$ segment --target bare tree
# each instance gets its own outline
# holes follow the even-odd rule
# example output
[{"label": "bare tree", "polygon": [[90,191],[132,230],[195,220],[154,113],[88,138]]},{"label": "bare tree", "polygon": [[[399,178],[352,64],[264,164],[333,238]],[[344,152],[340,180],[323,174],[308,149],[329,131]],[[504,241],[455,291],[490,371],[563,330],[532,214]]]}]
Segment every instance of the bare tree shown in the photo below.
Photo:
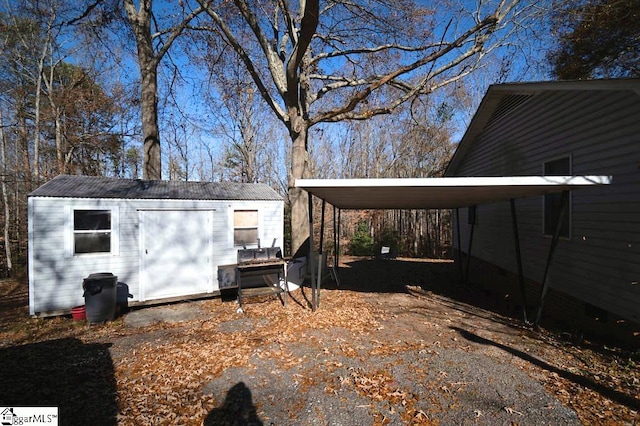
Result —
[{"label": "bare tree", "polygon": [[6,182],[8,176],[6,147],[6,142],[4,134],[4,124],[2,111],[2,107],[0,107],[0,153],[2,162],[1,177],[1,188],[3,202],[4,232],[3,236],[4,240],[5,255],[7,272],[7,276],[11,276],[12,270],[12,257],[10,243],[10,235],[9,231],[11,222],[9,201],[8,200],[8,190]]},{"label": "bare tree", "polygon": [[617,77],[636,78],[640,76],[640,3],[636,0],[596,0],[578,1],[556,0],[554,11],[551,17],[553,27],[558,34],[558,46],[548,54],[547,58],[552,68],[552,74],[559,79],[613,78]]},{"label": "bare tree", "polygon": [[3,54],[0,58],[0,83],[1,87],[0,96],[5,99],[10,108],[5,119],[11,123],[19,149],[14,155],[21,157],[22,167],[21,173],[26,184],[27,190],[31,189],[31,181],[30,130],[29,126],[32,113],[34,91],[33,91],[38,73],[38,62],[35,45],[41,34],[41,28],[31,16],[26,17],[9,10],[6,14],[0,15],[3,19],[1,23],[3,36],[2,43]]},{"label": "bare tree", "polygon": [[119,164],[120,146],[120,135],[116,128],[117,122],[116,117],[118,112],[113,100],[85,69],[64,62],[58,61],[48,69],[44,79],[49,106],[43,109],[44,126],[53,130],[49,132],[54,135],[57,173],[68,173],[72,169],[88,175],[102,175],[106,173],[106,161],[115,167]]},{"label": "bare tree", "polygon": [[55,21],[55,12],[53,6],[48,14],[48,18],[45,25],[44,38],[42,42],[41,52],[39,56],[35,88],[34,119],[34,142],[33,169],[37,184],[40,180],[39,152],[40,144],[40,99],[42,91],[43,77],[45,61],[53,49],[52,43],[53,37],[53,25]]},{"label": "bare tree", "polygon": [[169,137],[167,138],[169,150],[169,180],[182,180],[187,181],[192,178],[191,170],[193,167],[190,163],[191,158],[190,153],[191,148],[192,132],[187,130],[188,123],[183,122],[177,123],[171,119],[167,126]]},{"label": "bare tree", "polygon": [[481,65],[484,54],[502,43],[504,33],[512,30],[512,22],[523,18],[524,10],[518,8],[519,0],[478,1],[474,10],[427,9],[407,0],[353,2],[337,0],[322,3],[318,0],[291,2],[280,0],[262,2],[258,5],[246,0],[222,1],[198,0],[226,41],[240,57],[264,101],[289,131],[292,147],[289,181],[289,195],[292,211],[292,247],[295,252],[308,237],[306,195],[294,186],[295,179],[309,177],[308,137],[310,128],[320,123],[367,119],[377,115],[390,113],[407,101],[421,95],[425,95],[462,78]]},{"label": "bare tree", "polygon": [[[321,144],[319,151],[312,143],[311,158],[315,177],[333,177],[338,176],[364,178],[371,177],[404,177],[411,178],[441,176],[453,150],[452,138],[454,127],[452,121],[454,112],[449,87],[441,92],[398,108],[394,115],[381,115],[365,121],[354,121],[342,124],[342,139]],[[397,210],[375,211],[345,212],[341,216],[343,225],[342,229],[352,233],[365,225],[377,248],[381,245],[390,246],[399,254],[405,256],[443,256],[443,245],[450,241],[449,235],[451,230],[446,212],[422,210]],[[341,170],[333,172],[333,176],[325,174],[335,166],[337,158],[341,159]],[[322,151],[329,151],[330,155],[320,156]]]},{"label": "bare tree", "polygon": [[215,95],[208,97],[208,104],[217,109],[217,113],[213,112],[216,124],[214,130],[225,143],[224,151],[221,161],[222,165],[228,172],[228,178],[235,181],[252,183],[265,181],[269,176],[264,171],[272,160],[267,154],[268,146],[273,142],[269,126],[273,120],[271,115],[266,111],[253,83],[241,64],[233,54],[221,56],[221,60],[225,61],[225,73],[213,74],[212,83],[215,87]]},{"label": "bare tree", "polygon": [[123,0],[128,22],[134,34],[137,48],[137,55],[141,76],[141,100],[142,128],[144,144],[143,173],[143,179],[161,180],[161,152],[158,119],[158,67],[176,39],[187,27],[192,20],[201,12],[202,7],[189,12],[185,10],[185,2],[178,2],[183,13],[177,22],[169,25],[165,28],[158,28],[158,20],[153,11],[153,0],[140,0],[137,9],[133,0]]}]

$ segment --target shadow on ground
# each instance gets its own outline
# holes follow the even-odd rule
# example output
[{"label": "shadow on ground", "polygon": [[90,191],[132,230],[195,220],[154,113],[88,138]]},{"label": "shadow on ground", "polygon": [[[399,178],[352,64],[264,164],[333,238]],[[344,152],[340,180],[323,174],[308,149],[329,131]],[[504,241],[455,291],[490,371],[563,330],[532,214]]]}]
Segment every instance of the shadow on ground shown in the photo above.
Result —
[{"label": "shadow on ground", "polygon": [[521,359],[544,369],[552,372],[583,387],[588,388],[620,404],[624,405],[637,411],[640,411],[640,401],[634,397],[613,389],[606,385],[594,381],[587,377],[554,366],[539,358],[525,352],[480,336],[470,331],[457,327],[451,327],[451,329],[456,331],[464,338],[471,342],[497,347]]},{"label": "shadow on ground", "polygon": [[[459,271],[453,261],[429,260],[417,261],[416,259],[406,260],[400,258],[391,260],[371,259],[364,259],[346,260],[338,270],[340,285],[329,279],[324,282],[322,289],[339,289],[363,292],[386,293],[408,293],[411,287],[418,287],[425,291],[440,295],[481,308],[509,316],[519,313],[516,306],[508,305],[491,294],[482,293],[470,285],[465,287],[460,284]],[[514,283],[514,289],[518,283]]]},{"label": "shadow on ground", "polygon": [[219,407],[214,409],[208,414],[203,423],[204,426],[262,426],[263,424],[257,414],[256,408],[253,403],[251,391],[243,382],[239,382],[228,390],[224,403]]},{"label": "shadow on ground", "polygon": [[361,258],[351,260],[345,259],[338,270],[340,281],[339,286],[330,279],[324,282],[323,288],[333,289],[337,288],[355,291],[385,293],[406,292],[406,286],[419,286],[426,290],[435,291],[452,291],[460,287],[458,283],[457,269],[452,261],[432,260],[404,260],[400,258],[388,260]]},{"label": "shadow on ground", "polygon": [[108,348],[110,344],[84,344],[79,339],[66,338],[0,349],[0,377],[2,381],[2,391],[0,395],[0,406],[58,406],[60,424],[115,425],[117,412],[116,394],[117,390],[113,364]]},{"label": "shadow on ground", "polygon": [[[514,280],[512,284],[511,297],[495,292],[488,288],[475,285],[471,282],[462,286],[459,268],[453,261],[428,259],[405,259],[351,258],[347,256],[341,262],[337,272],[340,279],[340,285],[329,278],[323,281],[322,289],[337,289],[371,293],[411,293],[413,289],[445,297],[441,302],[454,309],[474,315],[464,305],[469,305],[498,315],[491,320],[519,326],[524,325],[523,310],[518,282]],[[562,322],[552,317],[543,317],[541,325],[566,338],[570,343],[582,345],[600,353],[608,354],[607,346],[621,347],[628,351],[638,351],[637,340],[630,327],[626,340],[613,336],[589,333],[587,342],[580,335],[574,336],[571,332],[576,330],[562,326]],[[532,319],[535,307],[527,306],[528,320]],[[584,338],[590,330],[584,330]]]}]

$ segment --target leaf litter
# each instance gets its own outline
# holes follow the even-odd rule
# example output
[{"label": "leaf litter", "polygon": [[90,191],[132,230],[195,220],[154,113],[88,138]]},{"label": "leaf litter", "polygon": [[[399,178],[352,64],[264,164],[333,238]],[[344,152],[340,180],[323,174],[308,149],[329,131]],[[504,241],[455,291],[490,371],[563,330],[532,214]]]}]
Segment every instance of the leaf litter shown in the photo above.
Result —
[{"label": "leaf litter", "polygon": [[[254,371],[268,389],[269,375],[288,380],[296,392],[287,394],[290,424],[329,416],[317,404],[309,411],[309,401],[294,401],[293,395],[337,398],[345,407],[351,397],[355,401],[351,408],[367,412],[372,424],[436,424],[447,421],[446,412],[458,410],[461,419],[490,423],[498,416],[511,416],[514,423],[527,424],[527,409],[509,403],[493,407],[468,398],[477,389],[460,366],[446,364],[445,357],[452,352],[471,360],[489,358],[502,365],[510,365],[544,387],[549,394],[574,411],[582,424],[635,424],[638,420],[640,381],[638,354],[611,348],[575,344],[545,330],[533,330],[493,313],[417,288],[408,288],[404,295],[392,295],[341,290],[323,291],[320,310],[311,312],[300,289],[293,293],[286,308],[275,298],[248,302],[242,315],[236,312],[236,304],[216,298],[195,302],[205,318],[179,323],[158,322],[144,327],[128,328],[122,319],[102,325],[84,325],[66,318],[30,319],[22,308],[0,318],[0,361],[5,361],[3,374],[18,366],[13,349],[22,350],[44,343],[68,339],[84,347],[109,344],[112,366],[100,366],[95,375],[113,381],[110,405],[101,409],[102,400],[95,398],[93,413],[112,416],[117,425],[202,424],[210,413],[225,402],[225,393],[205,392],[206,386],[232,371]],[[19,391],[33,390],[35,396],[67,407],[85,403],[83,394],[49,395],[35,378],[14,378],[25,381]],[[253,401],[259,416],[268,424],[279,418],[267,399]],[[44,364],[57,352],[33,352],[33,366]],[[73,413],[77,421],[94,420],[89,409],[85,414],[63,407],[60,412]],[[6,394],[0,402],[17,404],[22,394]],[[69,370],[61,367],[60,371],[46,371],[51,375],[60,374],[60,384]],[[250,327],[225,327],[237,320],[247,321]],[[551,412],[555,406],[552,400],[543,407]],[[271,368],[266,373],[258,371],[270,362]],[[2,290],[10,287],[3,281]],[[254,387],[254,394],[263,394]]]}]

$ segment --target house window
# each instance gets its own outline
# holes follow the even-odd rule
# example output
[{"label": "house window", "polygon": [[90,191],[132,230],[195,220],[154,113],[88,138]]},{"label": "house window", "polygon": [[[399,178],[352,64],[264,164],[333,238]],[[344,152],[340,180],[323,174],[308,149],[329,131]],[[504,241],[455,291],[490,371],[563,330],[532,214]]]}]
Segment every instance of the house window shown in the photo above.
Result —
[{"label": "house window", "polygon": [[241,246],[254,245],[258,243],[258,210],[234,210],[234,245]]},{"label": "house window", "polygon": [[[560,230],[560,237],[570,238],[571,213],[570,204],[570,196],[562,197],[561,193],[549,194],[544,196],[543,207],[543,219],[544,235],[553,236],[555,232],[557,221],[562,207],[564,210],[564,215],[562,219]],[[571,160],[568,156],[543,163],[543,175],[548,176],[571,176]]]},{"label": "house window", "polygon": [[73,254],[102,253],[110,253],[112,250],[112,216],[110,210],[73,210]]}]

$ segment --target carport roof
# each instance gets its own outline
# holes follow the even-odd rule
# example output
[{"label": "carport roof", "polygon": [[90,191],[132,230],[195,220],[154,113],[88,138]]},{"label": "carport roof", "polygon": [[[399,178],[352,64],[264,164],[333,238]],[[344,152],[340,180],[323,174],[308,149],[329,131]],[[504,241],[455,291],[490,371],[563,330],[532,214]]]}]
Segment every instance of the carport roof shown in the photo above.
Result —
[{"label": "carport roof", "polygon": [[486,204],[495,202],[561,192],[568,190],[598,185],[609,184],[612,179],[608,176],[512,176],[508,177],[457,177],[435,178],[347,179],[297,179],[294,187],[301,188],[340,209],[419,209],[454,208]]}]

